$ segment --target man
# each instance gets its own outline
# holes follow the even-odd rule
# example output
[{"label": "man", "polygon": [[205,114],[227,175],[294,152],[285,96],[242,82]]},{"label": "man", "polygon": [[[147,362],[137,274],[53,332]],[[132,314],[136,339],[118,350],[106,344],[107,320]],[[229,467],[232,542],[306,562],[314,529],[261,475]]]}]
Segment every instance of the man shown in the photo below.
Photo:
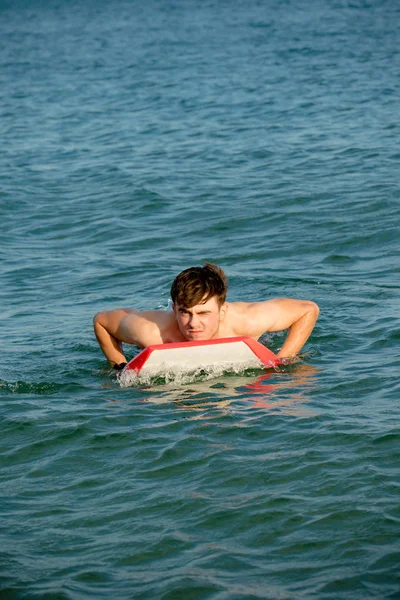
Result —
[{"label": "man", "polygon": [[226,298],[228,286],[226,277],[222,269],[207,262],[204,267],[192,267],[185,270],[177,276],[171,287],[172,311],[161,310],[140,312],[133,309],[119,309],[97,313],[94,319],[94,330],[100,346],[107,359],[117,368],[122,367],[126,360],[122,350],[122,343],[133,344],[141,348],[156,344],[244,336],[248,336],[257,340],[263,333],[289,330],[283,345],[277,355],[281,358],[294,357],[301,349],[311,334],[319,313],[319,307],[312,301],[283,298],[251,303],[241,302],[226,303]]}]

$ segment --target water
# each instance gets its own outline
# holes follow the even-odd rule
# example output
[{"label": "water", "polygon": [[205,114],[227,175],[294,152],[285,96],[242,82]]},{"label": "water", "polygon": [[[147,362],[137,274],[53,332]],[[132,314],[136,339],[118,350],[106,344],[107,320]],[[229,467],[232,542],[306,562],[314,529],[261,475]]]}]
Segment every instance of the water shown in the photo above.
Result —
[{"label": "water", "polygon": [[[0,6],[0,261],[2,359],[0,369],[1,425],[1,470],[0,597],[6,599],[199,599],[400,598],[399,251],[399,4],[382,0],[247,1],[185,0],[90,2],[3,2]],[[170,282],[180,270],[206,260],[221,264],[230,279],[229,300],[260,300],[283,295],[311,299],[320,304],[321,316],[299,363],[268,374],[258,370],[169,380],[122,388],[110,370],[93,336],[91,320],[97,311],[114,307],[168,308]],[[266,335],[263,341],[276,351],[285,337],[281,334]]]}]

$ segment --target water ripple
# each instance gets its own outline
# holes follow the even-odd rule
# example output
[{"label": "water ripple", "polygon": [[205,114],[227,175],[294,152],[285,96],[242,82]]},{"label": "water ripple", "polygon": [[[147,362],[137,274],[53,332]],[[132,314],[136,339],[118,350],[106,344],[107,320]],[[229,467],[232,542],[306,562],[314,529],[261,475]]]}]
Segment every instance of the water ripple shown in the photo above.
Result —
[{"label": "water ripple", "polygon": [[[1,515],[5,524],[0,535],[0,596],[6,598],[212,598],[227,600],[233,598],[396,598],[399,591],[399,371],[398,232],[399,211],[398,90],[398,11],[397,3],[312,1],[308,10],[293,2],[168,2],[48,3],[5,3],[1,4],[0,111],[1,131],[0,190],[2,322],[1,403]],[[205,259],[222,264],[230,279],[230,300],[260,300],[281,296],[315,299],[322,314],[298,364],[266,374],[258,370],[143,382],[124,388],[104,360],[93,336],[91,318],[97,311],[116,307],[169,308],[169,284],[178,271]],[[274,351],[283,345],[283,333],[273,333],[264,340]]]}]

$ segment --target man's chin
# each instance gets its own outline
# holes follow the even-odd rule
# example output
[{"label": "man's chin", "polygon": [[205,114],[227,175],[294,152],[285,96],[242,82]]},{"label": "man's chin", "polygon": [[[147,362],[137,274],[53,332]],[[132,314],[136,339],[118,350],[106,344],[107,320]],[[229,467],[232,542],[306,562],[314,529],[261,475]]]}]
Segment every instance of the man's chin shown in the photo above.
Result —
[{"label": "man's chin", "polygon": [[203,332],[187,332],[185,337],[186,337],[188,341],[201,341],[209,339],[207,335]]}]

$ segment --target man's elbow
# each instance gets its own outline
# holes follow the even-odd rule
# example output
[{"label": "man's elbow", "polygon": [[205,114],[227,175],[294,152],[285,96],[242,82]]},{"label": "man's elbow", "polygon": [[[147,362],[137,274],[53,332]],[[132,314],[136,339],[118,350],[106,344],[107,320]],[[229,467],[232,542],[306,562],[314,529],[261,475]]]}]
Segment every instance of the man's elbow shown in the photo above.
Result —
[{"label": "man's elbow", "polygon": [[312,301],[308,301],[308,310],[307,312],[312,316],[314,323],[317,321],[320,311],[320,309],[318,305],[314,302]]},{"label": "man's elbow", "polygon": [[93,317],[93,326],[95,330],[104,325],[105,312],[103,311],[99,312]]}]

